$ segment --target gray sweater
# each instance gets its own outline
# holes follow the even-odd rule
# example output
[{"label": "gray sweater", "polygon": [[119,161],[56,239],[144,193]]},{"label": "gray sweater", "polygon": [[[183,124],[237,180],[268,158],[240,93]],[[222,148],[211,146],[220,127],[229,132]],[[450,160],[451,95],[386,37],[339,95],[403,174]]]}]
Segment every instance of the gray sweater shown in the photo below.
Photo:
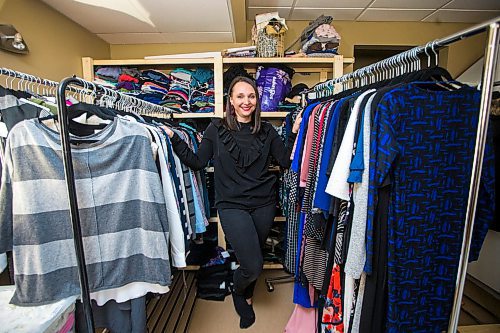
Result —
[{"label": "gray sweater", "polygon": [[[102,131],[86,138],[97,142],[79,144],[72,148],[77,194],[89,283],[91,292],[120,287],[133,282],[144,282],[164,286],[171,283],[168,250],[168,227],[165,203],[160,180],[151,151],[151,143],[147,130],[137,123],[117,118]],[[16,291],[11,302],[17,305],[39,305],[53,302],[72,295],[79,295],[80,291],[69,210],[68,195],[64,174],[59,134],[49,129],[35,118],[20,123],[13,128],[8,137],[0,193],[0,253],[13,250]]]}]

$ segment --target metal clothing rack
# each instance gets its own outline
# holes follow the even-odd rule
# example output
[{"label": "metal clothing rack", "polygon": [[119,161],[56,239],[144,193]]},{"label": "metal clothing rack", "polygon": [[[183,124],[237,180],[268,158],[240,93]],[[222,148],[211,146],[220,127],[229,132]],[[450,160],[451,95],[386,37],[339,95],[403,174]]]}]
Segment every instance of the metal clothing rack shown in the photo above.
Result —
[{"label": "metal clothing rack", "polygon": [[[56,88],[59,84],[58,82],[49,80],[42,78],[29,74],[2,67],[0,67],[0,75],[9,76],[14,80],[16,78],[21,80],[17,82],[19,88],[23,81],[24,81],[37,86],[42,85],[51,87]],[[9,85],[6,79],[6,86],[10,86]],[[10,85],[12,87],[12,81]]]},{"label": "metal clothing rack", "polygon": [[408,61],[413,60],[420,62],[418,55],[424,53],[429,57],[430,48],[436,55],[435,50],[469,37],[487,31],[488,37],[485,52],[485,59],[482,76],[481,86],[481,99],[479,111],[479,118],[471,178],[462,245],[453,304],[447,333],[455,333],[457,329],[463,293],[472,238],[484,153],[494,79],[499,43],[499,30],[500,16],[496,18],[474,26],[446,37],[432,41],[423,46],[419,46],[342,76],[316,85],[310,92],[325,92],[322,97],[332,95],[336,84],[340,84],[342,88],[358,87],[397,75],[400,65],[409,65]]},{"label": "metal clothing rack", "polygon": [[[63,154],[63,161],[69,197],[70,213],[74,236],[74,245],[76,254],[82,294],[82,300],[84,315],[88,333],[94,333],[94,328],[87,275],[84,254],[82,234],[76,194],[75,182],[70,143],[70,136],[68,128],[68,112],[66,104],[66,91],[71,84],[83,88],[81,91],[97,98],[98,93],[106,101],[114,103],[120,103],[120,107],[126,110],[136,113],[146,114],[151,112],[169,115],[171,112],[169,109],[123,94],[94,83],[75,77],[63,79],[59,84],[57,97],[61,128],[60,132]],[[147,112],[136,112],[142,108]]]}]

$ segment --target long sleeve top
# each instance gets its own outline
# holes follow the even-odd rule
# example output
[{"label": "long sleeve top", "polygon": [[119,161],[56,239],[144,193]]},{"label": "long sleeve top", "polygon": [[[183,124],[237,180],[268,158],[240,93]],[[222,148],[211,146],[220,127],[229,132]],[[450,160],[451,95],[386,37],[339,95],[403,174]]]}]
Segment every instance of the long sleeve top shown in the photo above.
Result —
[{"label": "long sleeve top", "polygon": [[229,208],[250,209],[264,206],[274,203],[276,199],[276,187],[277,177],[267,169],[273,157],[281,167],[288,168],[291,163],[290,158],[291,152],[296,135],[292,133],[289,137],[285,147],[278,134],[270,123],[263,122],[258,134],[252,134],[252,125],[247,123],[240,123],[240,130],[234,131],[226,129],[220,120],[213,120],[206,129],[201,143],[196,154],[192,151],[184,141],[175,133],[171,140],[175,151],[183,163],[195,170],[201,169],[207,165],[208,161],[212,159],[214,164],[215,202],[217,208]]}]

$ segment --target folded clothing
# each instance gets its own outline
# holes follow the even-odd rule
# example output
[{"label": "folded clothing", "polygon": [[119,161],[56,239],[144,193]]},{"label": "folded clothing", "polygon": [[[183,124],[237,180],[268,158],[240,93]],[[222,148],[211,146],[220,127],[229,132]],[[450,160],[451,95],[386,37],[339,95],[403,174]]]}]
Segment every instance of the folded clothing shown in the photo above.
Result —
[{"label": "folded clothing", "polygon": [[123,73],[121,74],[120,74],[118,78],[118,82],[128,82],[139,83],[139,79],[133,76]]},{"label": "folded clothing", "polygon": [[98,68],[96,72],[96,76],[102,79],[114,82],[117,82],[119,77],[123,70],[119,67],[113,66],[115,67],[104,67]]},{"label": "folded clothing", "polygon": [[150,80],[157,81],[164,84],[169,84],[171,80],[170,76],[162,72],[156,70],[148,69],[150,70],[146,70],[142,71],[140,77],[146,80]]}]

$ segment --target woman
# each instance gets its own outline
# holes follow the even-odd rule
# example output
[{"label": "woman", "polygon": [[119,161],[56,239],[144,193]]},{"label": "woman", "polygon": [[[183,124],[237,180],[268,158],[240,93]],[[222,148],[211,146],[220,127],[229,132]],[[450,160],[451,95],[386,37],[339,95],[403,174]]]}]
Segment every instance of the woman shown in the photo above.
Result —
[{"label": "woman", "polygon": [[229,241],[240,264],[239,268],[234,272],[233,299],[235,308],[240,317],[240,328],[250,327],[256,321],[252,305],[252,297],[257,279],[263,268],[263,259],[261,248],[267,237],[275,216],[276,176],[267,170],[272,156],[284,168],[290,167],[290,157],[296,134],[300,128],[301,116],[297,117],[286,147],[271,124],[261,121],[261,112],[257,88],[253,80],[245,77],[235,77],[229,88],[229,101],[226,106],[225,118],[221,120],[213,120],[206,129],[202,140],[196,155],[178,135],[171,131],[167,132],[173,145],[174,150],[182,162],[192,169],[197,170],[204,168],[209,160],[213,159],[215,184],[215,198],[221,224],[226,237]]}]

